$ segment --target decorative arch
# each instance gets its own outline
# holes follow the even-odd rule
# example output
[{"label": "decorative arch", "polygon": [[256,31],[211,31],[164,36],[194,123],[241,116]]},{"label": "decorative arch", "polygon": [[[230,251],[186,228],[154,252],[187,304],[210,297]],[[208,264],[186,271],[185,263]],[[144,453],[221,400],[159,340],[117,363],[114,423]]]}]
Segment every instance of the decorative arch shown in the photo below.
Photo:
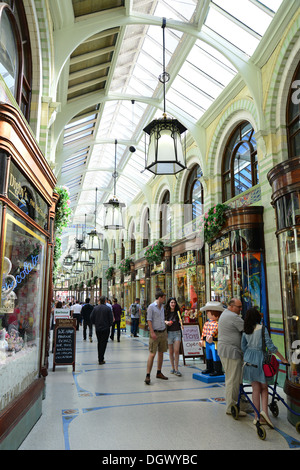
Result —
[{"label": "decorative arch", "polygon": [[241,122],[246,120],[250,122],[256,133],[259,129],[259,120],[257,111],[255,105],[252,101],[245,99],[241,99],[231,104],[223,114],[216,128],[209,149],[208,156],[207,173],[203,175],[205,179],[209,179],[221,174],[221,170],[223,153],[222,151],[230,135],[236,126]]}]

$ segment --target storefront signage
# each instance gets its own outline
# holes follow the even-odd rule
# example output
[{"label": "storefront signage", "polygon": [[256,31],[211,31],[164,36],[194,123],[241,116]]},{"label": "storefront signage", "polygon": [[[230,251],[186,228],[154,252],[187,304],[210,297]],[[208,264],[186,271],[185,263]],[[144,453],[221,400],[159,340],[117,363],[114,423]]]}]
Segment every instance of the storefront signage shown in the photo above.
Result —
[{"label": "storefront signage", "polygon": [[151,274],[154,275],[161,273],[164,273],[165,271],[165,261],[162,261],[162,262],[158,264],[154,264],[152,271],[151,269]]},{"label": "storefront signage", "polygon": [[185,324],[183,328],[182,338],[183,348],[184,357],[196,357],[203,356],[203,349],[199,346],[200,336],[200,330],[198,324],[193,324],[189,325]]},{"label": "storefront signage", "polygon": [[69,309],[58,308],[54,309],[54,324],[55,324],[57,319],[66,319],[70,318],[70,309]]},{"label": "storefront signage", "polygon": [[48,205],[36,191],[32,187],[15,165],[11,161],[10,166],[10,171],[8,185],[8,195],[9,199],[34,220],[43,228],[47,230],[48,214]]},{"label": "storefront signage", "polygon": [[191,266],[196,264],[196,251],[194,250],[192,251],[188,251],[185,253],[175,256],[175,264],[174,268],[177,269],[181,269],[186,267]]},{"label": "storefront signage", "polygon": [[223,256],[229,253],[230,251],[230,241],[229,236],[225,236],[227,237],[222,237],[218,239],[210,245],[210,259],[213,259],[219,256]]}]

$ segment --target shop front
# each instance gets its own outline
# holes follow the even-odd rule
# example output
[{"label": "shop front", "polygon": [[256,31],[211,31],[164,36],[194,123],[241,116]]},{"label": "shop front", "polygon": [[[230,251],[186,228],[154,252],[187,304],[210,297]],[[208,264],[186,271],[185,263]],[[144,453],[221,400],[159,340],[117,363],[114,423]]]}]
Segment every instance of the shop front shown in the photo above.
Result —
[{"label": "shop front", "polygon": [[45,383],[43,378],[47,375],[49,343],[48,338],[51,299],[48,294],[51,288],[51,282],[53,242],[53,228],[56,200],[53,194],[55,183],[54,176],[20,114],[10,105],[0,104],[0,227],[1,235],[0,252],[2,287],[0,294],[0,449],[13,449],[17,447],[41,415],[41,402]]},{"label": "shop front", "polygon": [[162,290],[166,295],[166,302],[172,295],[172,284],[171,247],[164,247],[164,252],[163,257],[161,261],[150,265],[151,281],[150,280],[151,288],[151,292],[150,303],[154,302],[155,298],[155,295],[158,290]]},{"label": "shop front", "polygon": [[[287,395],[289,408],[300,414],[300,323],[299,319],[300,305],[300,158],[294,158],[279,164],[272,169],[268,174],[268,180],[272,187],[272,204],[275,210],[276,216],[277,237],[280,269],[282,305],[286,355],[291,366],[287,368],[286,382],[285,380],[284,390]],[[299,421],[299,417],[288,411],[288,418],[291,423],[295,424]]]},{"label": "shop front", "polygon": [[239,298],[242,303],[242,316],[244,316],[248,308],[253,306],[257,306],[262,314],[266,325],[269,325],[268,316],[268,307],[266,285],[264,251],[263,220],[263,207],[257,206],[247,206],[226,211],[226,221],[224,226],[218,237],[209,244],[210,291],[210,299],[220,301],[225,305],[228,305],[229,300],[233,297]]},{"label": "shop front", "polygon": [[197,238],[183,242],[173,248],[172,252],[173,256],[173,271],[174,295],[180,307],[184,323],[199,322],[200,328],[202,324],[200,312],[200,307],[205,305],[205,275],[204,252],[199,240]]}]

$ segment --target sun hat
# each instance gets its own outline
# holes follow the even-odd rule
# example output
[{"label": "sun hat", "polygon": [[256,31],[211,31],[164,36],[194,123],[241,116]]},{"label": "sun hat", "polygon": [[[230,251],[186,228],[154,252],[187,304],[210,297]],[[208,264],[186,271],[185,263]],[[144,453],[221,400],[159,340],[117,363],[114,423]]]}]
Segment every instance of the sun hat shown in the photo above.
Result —
[{"label": "sun hat", "polygon": [[222,303],[217,301],[208,301],[204,307],[200,308],[200,311],[203,312],[208,310],[215,311],[219,311],[223,312],[224,308]]}]

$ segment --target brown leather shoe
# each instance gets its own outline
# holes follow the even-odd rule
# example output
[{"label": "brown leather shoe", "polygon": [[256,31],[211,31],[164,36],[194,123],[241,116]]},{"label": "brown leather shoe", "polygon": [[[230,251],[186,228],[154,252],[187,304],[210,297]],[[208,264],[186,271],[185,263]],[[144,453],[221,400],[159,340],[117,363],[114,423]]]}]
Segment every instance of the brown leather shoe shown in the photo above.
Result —
[{"label": "brown leather shoe", "polygon": [[156,374],[156,378],[163,379],[164,380],[168,380],[168,377],[164,376],[161,372]]},{"label": "brown leather shoe", "polygon": [[146,384],[149,385],[150,385],[150,377],[146,376],[145,381]]}]

